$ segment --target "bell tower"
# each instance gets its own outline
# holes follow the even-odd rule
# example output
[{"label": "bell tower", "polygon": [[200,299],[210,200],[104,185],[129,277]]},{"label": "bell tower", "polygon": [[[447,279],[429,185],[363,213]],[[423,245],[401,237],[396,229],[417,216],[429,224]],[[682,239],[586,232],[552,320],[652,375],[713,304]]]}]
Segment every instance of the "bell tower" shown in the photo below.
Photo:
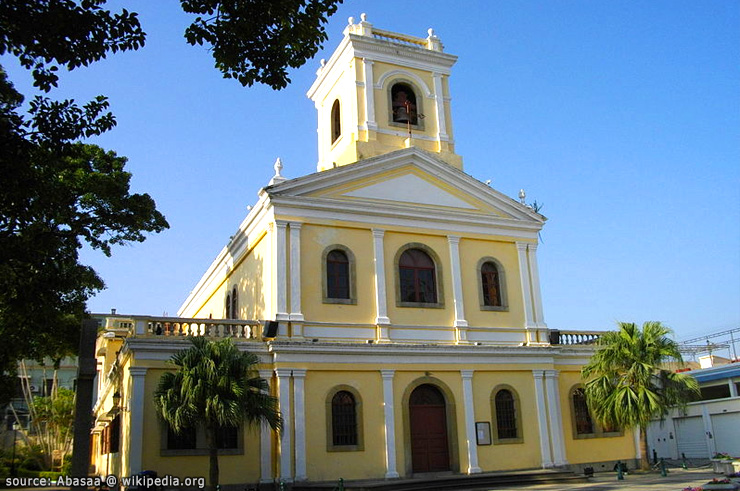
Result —
[{"label": "bell tower", "polygon": [[427,38],[420,38],[374,28],[363,13],[358,24],[350,17],[341,42],[328,61],[322,60],[316,79],[306,95],[314,102],[318,115],[318,171],[324,170],[413,146],[435,154],[444,161],[462,170],[462,158],[454,152],[448,78],[457,57],[443,52],[443,44],[430,28]]}]

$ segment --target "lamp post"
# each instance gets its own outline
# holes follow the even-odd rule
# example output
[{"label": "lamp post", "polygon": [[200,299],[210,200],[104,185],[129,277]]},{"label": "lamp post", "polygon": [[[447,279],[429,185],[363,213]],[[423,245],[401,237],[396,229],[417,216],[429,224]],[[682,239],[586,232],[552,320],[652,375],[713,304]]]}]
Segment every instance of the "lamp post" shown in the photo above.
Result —
[{"label": "lamp post", "polygon": [[15,464],[16,448],[17,432],[18,426],[18,422],[13,422],[12,426],[13,432],[13,445],[11,465],[11,477],[17,477]]}]

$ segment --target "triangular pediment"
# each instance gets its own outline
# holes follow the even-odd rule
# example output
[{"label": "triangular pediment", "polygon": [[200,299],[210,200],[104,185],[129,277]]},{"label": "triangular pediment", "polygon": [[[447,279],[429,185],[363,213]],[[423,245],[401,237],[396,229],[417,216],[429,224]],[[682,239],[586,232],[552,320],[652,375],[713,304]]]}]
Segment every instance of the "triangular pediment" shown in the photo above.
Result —
[{"label": "triangular pediment", "polygon": [[542,225],[544,217],[428,153],[414,148],[409,148],[344,166],[291,180],[266,188],[270,196],[276,198],[301,197],[311,203],[328,202],[340,209],[344,206],[363,207],[369,212],[377,212],[383,209],[421,213],[451,213],[536,223]]}]

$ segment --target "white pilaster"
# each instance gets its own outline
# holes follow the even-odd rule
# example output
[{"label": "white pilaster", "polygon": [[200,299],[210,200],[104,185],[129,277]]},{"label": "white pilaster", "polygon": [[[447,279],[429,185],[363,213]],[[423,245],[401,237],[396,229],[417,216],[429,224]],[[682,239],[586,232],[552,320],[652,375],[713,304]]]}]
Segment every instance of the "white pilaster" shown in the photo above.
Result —
[{"label": "white pilaster", "polygon": [[384,245],[383,241],[385,231],[381,229],[372,229],[374,252],[374,262],[376,301],[376,323],[379,327],[378,341],[389,341],[388,326],[390,323],[387,312],[387,305],[386,282],[384,255]]},{"label": "white pilaster", "polygon": [[[271,431],[269,425],[263,421],[260,425],[260,483],[267,483],[273,481],[272,470],[272,459],[271,436]],[[271,370],[259,370],[259,376],[267,381],[268,386],[267,393],[270,392],[269,387],[271,383],[273,371]]]},{"label": "white pilaster", "polygon": [[287,303],[287,228],[288,222],[276,220],[274,230],[275,270],[274,268],[275,279],[275,302],[276,315],[275,319],[279,322],[279,327],[278,336],[287,336],[287,322],[289,318]]},{"label": "white pilaster", "polygon": [[290,396],[290,383],[291,369],[279,368],[275,370],[278,378],[279,404],[281,413],[283,420],[283,427],[280,436],[280,479],[286,482],[292,482],[292,464],[291,460],[292,448],[292,420]]},{"label": "white pilaster", "polygon": [[542,464],[542,468],[549,468],[553,467],[552,455],[550,447],[550,442],[547,418],[547,408],[545,400],[544,370],[532,370],[534,379],[535,395],[536,407],[538,419],[538,425]]},{"label": "white pilaster", "polygon": [[461,370],[461,375],[462,379],[464,407],[466,435],[467,444],[468,466],[467,473],[472,474],[481,473],[481,469],[478,464],[477,443],[476,437],[472,379],[474,370]]},{"label": "white pilaster", "polygon": [[716,454],[717,452],[715,441],[716,436],[713,434],[713,430],[711,418],[708,407],[707,405],[701,405],[702,416],[705,433],[705,440],[707,444],[707,448],[709,449],[709,454],[712,455]]},{"label": "white pilaster", "polygon": [[446,121],[444,107],[444,97],[442,79],[442,74],[436,73],[432,73],[433,81],[435,105],[437,120],[437,126],[438,130],[437,137],[438,141],[447,140],[448,136],[446,130]]},{"label": "white pilaster", "polygon": [[365,124],[369,131],[370,130],[377,129],[377,124],[375,120],[374,93],[373,61],[363,57],[364,77],[364,91],[365,99],[364,97],[366,118]]},{"label": "white pilaster", "polygon": [[560,394],[558,381],[560,373],[556,370],[544,370],[548,402],[548,411],[550,434],[553,452],[554,465],[559,467],[568,465],[564,444],[564,435],[562,421],[562,414],[560,402]]},{"label": "white pilaster", "polygon": [[525,317],[525,327],[528,332],[528,342],[536,342],[536,339],[529,339],[529,330],[535,328],[536,326],[534,321],[529,270],[526,251],[527,251],[527,243],[517,241],[516,246],[518,254],[519,269]]},{"label": "white pilaster", "polygon": [[531,278],[531,285],[533,298],[535,322],[538,328],[547,328],[544,318],[542,303],[537,259],[536,252],[538,244],[534,243],[528,243],[528,256]]},{"label": "white pilaster", "polygon": [[295,425],[295,481],[303,481],[307,480],[306,465],[306,429],[304,385],[306,373],[306,369],[293,369],[294,401]]},{"label": "white pilaster", "polygon": [[303,338],[303,322],[304,318],[301,311],[301,273],[300,254],[301,248],[300,237],[300,233],[302,225],[300,222],[290,222],[289,226],[290,244],[290,317],[292,331],[291,336],[299,339]]},{"label": "white pilaster", "polygon": [[386,471],[385,478],[398,478],[399,474],[397,471],[396,460],[395,423],[393,381],[395,370],[384,369],[380,370],[383,383],[384,426],[385,440]]},{"label": "white pilaster", "polygon": [[462,285],[459,246],[460,236],[447,236],[448,240],[450,252],[451,272],[453,287],[453,299],[455,310],[455,317],[454,324],[456,335],[456,342],[459,344],[467,343],[467,330],[468,324],[465,318]]},{"label": "white pilaster", "polygon": [[142,471],[142,452],[144,432],[143,426],[143,422],[145,398],[145,379],[147,367],[129,367],[129,373],[131,377],[131,392],[128,402],[130,421],[129,476]]}]

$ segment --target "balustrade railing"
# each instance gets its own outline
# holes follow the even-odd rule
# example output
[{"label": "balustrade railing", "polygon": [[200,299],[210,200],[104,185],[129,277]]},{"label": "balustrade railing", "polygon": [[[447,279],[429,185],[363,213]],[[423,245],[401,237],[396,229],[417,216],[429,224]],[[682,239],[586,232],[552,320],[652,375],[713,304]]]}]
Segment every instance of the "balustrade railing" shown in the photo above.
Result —
[{"label": "balustrade railing", "polygon": [[126,330],[129,337],[172,337],[203,336],[215,338],[232,338],[239,340],[262,341],[261,322],[254,320],[222,319],[201,319],[189,318],[137,316],[117,317],[105,316],[105,327],[110,330]]},{"label": "balustrade railing", "polygon": [[372,35],[374,38],[382,40],[405,45],[409,46],[422,47],[426,48],[428,43],[426,39],[401,34],[377,29],[373,28]]},{"label": "balustrade railing", "polygon": [[551,330],[550,333],[550,344],[557,345],[577,346],[580,345],[595,345],[598,340],[604,333],[603,331],[573,331]]}]

